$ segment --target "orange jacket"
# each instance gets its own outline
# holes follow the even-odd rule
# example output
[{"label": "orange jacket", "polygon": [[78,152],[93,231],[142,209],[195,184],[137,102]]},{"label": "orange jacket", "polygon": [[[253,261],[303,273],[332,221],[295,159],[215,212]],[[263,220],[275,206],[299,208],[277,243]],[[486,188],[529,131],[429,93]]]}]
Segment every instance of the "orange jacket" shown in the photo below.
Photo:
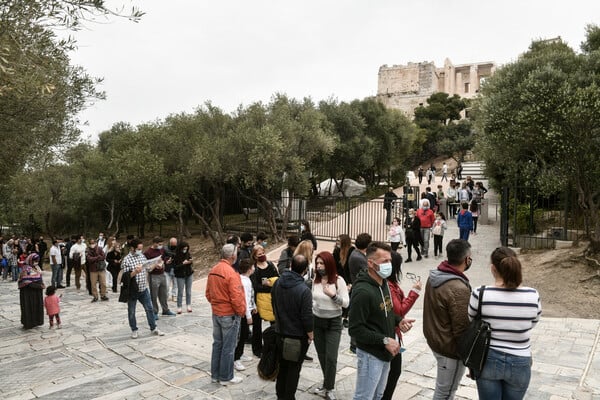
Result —
[{"label": "orange jacket", "polygon": [[220,316],[230,316],[234,315],[245,316],[246,304],[245,295],[240,276],[234,269],[232,265],[226,259],[221,259],[211,270],[208,276],[205,295],[212,307],[213,314]]}]

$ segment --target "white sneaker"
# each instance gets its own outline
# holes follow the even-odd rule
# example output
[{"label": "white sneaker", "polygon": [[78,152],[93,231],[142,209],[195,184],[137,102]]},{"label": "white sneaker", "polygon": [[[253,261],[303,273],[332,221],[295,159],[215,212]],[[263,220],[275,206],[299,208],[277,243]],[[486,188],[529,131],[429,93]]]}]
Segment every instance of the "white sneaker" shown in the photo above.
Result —
[{"label": "white sneaker", "polygon": [[138,338],[138,331],[136,330],[137,331],[132,331],[131,336],[131,338],[136,339]]},{"label": "white sneaker", "polygon": [[249,356],[243,355],[240,357],[240,361],[245,362],[249,362],[253,361],[253,358]]},{"label": "white sneaker", "polygon": [[157,328],[155,328],[155,329],[151,331],[151,334],[159,336],[164,336],[164,332],[161,331]]},{"label": "white sneaker", "polygon": [[238,371],[243,371],[247,368],[242,364],[242,362],[238,360],[236,361],[234,361],[234,368]]},{"label": "white sneaker", "polygon": [[244,380],[240,377],[233,376],[235,377],[229,381],[220,381],[220,384],[224,386],[241,383]]}]

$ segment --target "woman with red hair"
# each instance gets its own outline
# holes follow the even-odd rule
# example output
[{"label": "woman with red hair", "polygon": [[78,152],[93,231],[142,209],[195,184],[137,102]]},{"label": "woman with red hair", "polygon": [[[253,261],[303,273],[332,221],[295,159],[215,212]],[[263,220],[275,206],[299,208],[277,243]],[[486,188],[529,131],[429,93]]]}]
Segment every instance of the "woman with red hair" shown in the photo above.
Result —
[{"label": "woman with red hair", "polygon": [[345,280],[337,274],[336,262],[332,254],[324,250],[315,257],[315,269],[316,273],[312,287],[314,324],[314,343],[324,377],[323,384],[314,390],[315,394],[324,395],[326,399],[331,400],[335,399],[334,390],[337,365],[337,359],[342,327],[342,308],[349,306],[349,296]]}]

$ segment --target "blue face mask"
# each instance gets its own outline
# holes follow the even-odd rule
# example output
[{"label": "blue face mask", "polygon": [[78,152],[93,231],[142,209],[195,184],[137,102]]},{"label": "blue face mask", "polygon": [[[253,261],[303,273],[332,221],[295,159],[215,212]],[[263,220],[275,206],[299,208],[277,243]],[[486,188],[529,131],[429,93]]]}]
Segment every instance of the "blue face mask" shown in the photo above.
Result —
[{"label": "blue face mask", "polygon": [[135,251],[136,255],[140,256],[141,254],[142,256],[143,251],[142,253],[142,250],[137,250]]},{"label": "blue face mask", "polygon": [[261,244],[262,247],[265,248],[266,248],[267,244],[267,241],[263,241]]},{"label": "blue face mask", "polygon": [[385,279],[389,277],[391,275],[392,271],[392,266],[391,262],[389,262],[385,263],[379,264],[379,271],[377,271],[377,273],[381,278]]}]

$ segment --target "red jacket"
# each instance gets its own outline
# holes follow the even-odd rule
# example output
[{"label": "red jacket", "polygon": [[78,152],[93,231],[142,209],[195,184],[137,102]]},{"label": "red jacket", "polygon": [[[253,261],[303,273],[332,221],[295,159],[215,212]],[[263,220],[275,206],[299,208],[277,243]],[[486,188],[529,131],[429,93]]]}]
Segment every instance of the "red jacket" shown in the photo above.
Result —
[{"label": "red jacket", "polygon": [[431,228],[435,220],[435,216],[434,212],[430,209],[424,210],[423,208],[419,208],[416,213],[416,215],[419,219],[421,223],[421,229],[426,228]]},{"label": "red jacket", "polygon": [[226,259],[221,259],[211,270],[207,279],[205,295],[212,307],[213,314],[220,316],[231,316],[235,315],[244,316],[246,311],[246,305],[245,294],[239,273],[236,272],[231,264]]},{"label": "red jacket", "polygon": [[[419,296],[419,294],[413,290],[410,290],[408,297],[405,297],[403,292],[398,283],[389,281],[388,282],[391,294],[393,306],[393,310],[396,315],[403,317],[407,314],[412,307]],[[400,341],[402,338],[402,334],[400,330],[399,326],[395,326],[395,331]]]}]

